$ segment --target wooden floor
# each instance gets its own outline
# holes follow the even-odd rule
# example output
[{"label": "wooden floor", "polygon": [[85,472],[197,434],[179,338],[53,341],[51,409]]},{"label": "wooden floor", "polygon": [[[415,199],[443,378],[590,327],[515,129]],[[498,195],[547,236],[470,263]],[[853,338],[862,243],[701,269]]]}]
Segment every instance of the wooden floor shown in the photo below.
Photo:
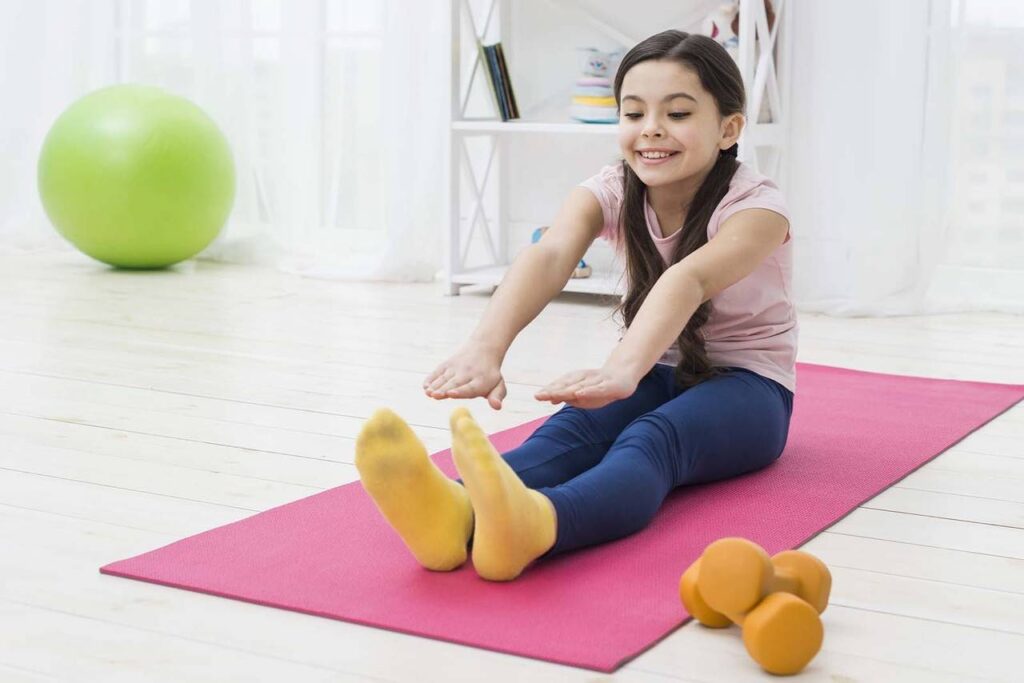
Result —
[{"label": "wooden floor", "polygon": [[[489,299],[480,293],[446,298],[437,286],[345,283],[302,279],[267,270],[203,264],[157,273],[113,273],[71,252],[0,258],[0,681],[491,681],[743,681],[769,679],[748,659],[735,629],[723,633],[688,624],[612,676],[101,575],[99,566],[355,479],[353,437],[374,407],[389,405],[408,420],[432,450],[447,447],[450,404],[423,398],[419,382],[470,330]],[[1021,681],[1024,645],[1024,411],[1021,404],[815,538],[807,547],[831,565],[835,583],[823,651],[801,677],[810,681]],[[800,360],[859,369],[1024,384],[1024,317],[977,314],[890,319],[836,319],[803,315]],[[616,337],[608,308],[581,294],[555,301],[513,348],[505,367],[510,393],[505,410],[493,412],[477,401],[470,408],[490,432],[551,412],[530,398],[535,388],[563,370],[601,362]]]}]

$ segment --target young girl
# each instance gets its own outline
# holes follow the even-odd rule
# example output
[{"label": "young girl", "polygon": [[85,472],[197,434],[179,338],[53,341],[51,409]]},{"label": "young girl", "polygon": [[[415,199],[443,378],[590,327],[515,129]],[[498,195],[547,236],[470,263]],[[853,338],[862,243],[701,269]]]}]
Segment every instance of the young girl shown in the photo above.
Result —
[{"label": "young girl", "polygon": [[535,394],[538,400],[566,404],[519,447],[499,456],[464,407],[452,413],[453,456],[461,481],[449,480],[438,470],[406,424],[389,411],[377,411],[358,438],[356,461],[364,487],[417,559],[430,570],[451,570],[464,563],[471,538],[473,566],[483,579],[511,581],[538,558],[624,537],[645,528],[673,488],[733,477],[765,467],[781,455],[787,439],[794,390],[797,325],[790,294],[791,252],[785,199],[772,182],[736,160],[737,142],[744,125],[744,89],[738,68],[721,45],[703,36],[668,30],[642,41],[624,56],[613,85],[620,113],[619,142],[623,159],[573,189],[545,238],[524,251],[511,267],[475,331],[461,349],[427,377],[423,389],[432,399],[485,397],[498,410],[507,391],[499,368],[515,336],[561,291],[586,249],[599,236],[624,249],[628,292],[620,305],[626,332],[601,368],[578,370],[559,377]]}]

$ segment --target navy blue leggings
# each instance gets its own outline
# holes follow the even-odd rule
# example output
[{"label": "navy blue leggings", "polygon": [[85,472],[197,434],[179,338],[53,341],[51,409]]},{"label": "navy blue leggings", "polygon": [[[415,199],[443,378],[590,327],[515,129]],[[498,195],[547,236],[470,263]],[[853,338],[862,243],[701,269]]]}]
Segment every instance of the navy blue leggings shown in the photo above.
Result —
[{"label": "navy blue leggings", "polygon": [[658,364],[642,379],[634,395],[593,411],[565,406],[534,432],[522,445],[502,455],[527,486],[551,498],[558,517],[557,541],[548,555],[622,538],[643,529],[649,523],[670,491],[676,487],[725,479],[766,467],[780,457],[787,439],[794,395],[779,383],[738,367],[684,391],[675,384],[673,366]]}]

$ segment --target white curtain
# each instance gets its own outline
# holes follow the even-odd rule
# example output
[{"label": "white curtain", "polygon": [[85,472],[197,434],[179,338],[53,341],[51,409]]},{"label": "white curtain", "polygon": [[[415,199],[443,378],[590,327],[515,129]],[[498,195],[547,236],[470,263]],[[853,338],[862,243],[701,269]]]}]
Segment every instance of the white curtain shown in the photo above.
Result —
[{"label": "white curtain", "polygon": [[1014,0],[866,0],[862,2],[804,0],[793,7],[793,70],[788,197],[795,217],[796,292],[801,309],[844,315],[899,314],[971,310],[1024,311],[1024,106],[1024,6]]},{"label": "white curtain", "polygon": [[930,295],[948,307],[968,310],[982,308],[1024,313],[1024,3],[1014,0],[963,0],[952,3],[950,17],[953,28],[950,50],[955,71],[951,128],[953,132],[950,203],[943,251],[938,258]]},{"label": "white curtain", "polygon": [[43,137],[57,115],[76,98],[96,88],[124,81],[158,85],[194,101],[216,120],[232,145],[238,178],[237,200],[227,227],[201,257],[226,261],[271,263],[300,273],[342,278],[431,280],[440,264],[444,199],[438,170],[443,154],[446,99],[443,92],[449,57],[443,40],[448,4],[442,0],[14,0],[0,4],[0,29],[4,52],[0,72],[4,103],[0,110],[0,243],[21,248],[50,248],[61,243],[47,223],[35,191],[35,163]]}]

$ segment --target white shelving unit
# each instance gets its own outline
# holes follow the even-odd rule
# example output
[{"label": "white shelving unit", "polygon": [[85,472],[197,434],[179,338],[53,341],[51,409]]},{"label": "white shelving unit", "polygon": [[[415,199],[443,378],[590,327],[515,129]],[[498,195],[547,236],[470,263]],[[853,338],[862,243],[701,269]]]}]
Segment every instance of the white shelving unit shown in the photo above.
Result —
[{"label": "white shelving unit", "polygon": [[[526,136],[565,135],[602,138],[602,143],[612,144],[617,133],[617,125],[589,124],[539,117],[527,107],[523,119],[502,123],[495,106],[491,117],[474,117],[466,115],[475,88],[489,88],[484,64],[480,61],[478,43],[501,40],[510,27],[509,0],[449,0],[451,13],[450,38],[452,65],[449,86],[449,118],[446,167],[448,204],[445,271],[446,291],[453,296],[466,286],[498,286],[511,260],[508,247],[507,187],[509,146]],[[788,144],[788,72],[791,62],[785,36],[789,20],[789,1],[773,0],[775,22],[770,32],[763,2],[746,0],[740,3],[738,64],[747,90],[748,122],[740,142],[740,159],[783,184],[781,159]],[[580,0],[545,0],[552,5],[570,8],[574,14],[627,49],[644,37],[627,36],[615,23],[595,14]],[[595,272],[591,278],[569,280],[564,291],[604,294],[621,294],[621,274]],[[477,137],[487,142],[482,171],[474,170],[468,140]],[[472,267],[466,264],[475,239],[480,241],[488,263]],[[516,52],[503,40],[514,87],[523,74],[516,72]],[[765,100],[769,121],[758,122]],[[464,57],[473,55],[471,67],[465,74]],[[627,4],[621,11],[635,13],[635,8]],[[463,193],[463,180],[470,190]],[[486,195],[491,188],[491,201]]]}]

